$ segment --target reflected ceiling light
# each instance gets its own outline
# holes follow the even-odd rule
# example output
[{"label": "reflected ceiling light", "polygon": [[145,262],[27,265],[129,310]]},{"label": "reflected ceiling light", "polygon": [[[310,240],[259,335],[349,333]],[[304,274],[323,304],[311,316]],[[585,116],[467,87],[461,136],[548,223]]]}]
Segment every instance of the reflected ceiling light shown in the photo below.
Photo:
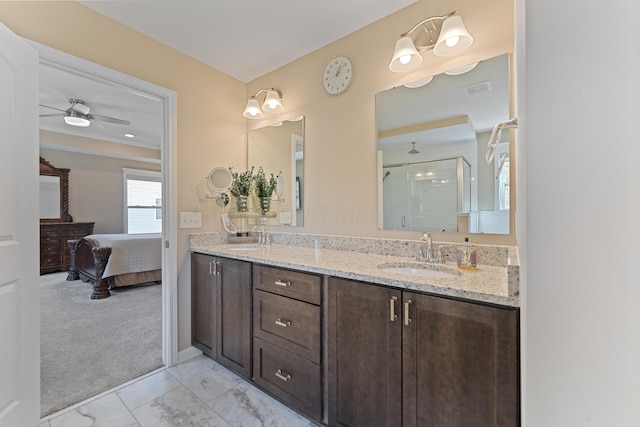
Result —
[{"label": "reflected ceiling light", "polygon": [[477,66],[479,62],[469,64],[458,67],[451,70],[445,71],[445,74],[453,76],[460,75],[468,72],[472,70]]},{"label": "reflected ceiling light", "polygon": [[418,154],[421,152],[417,150],[416,150],[415,146],[416,142],[412,142],[412,144],[413,148],[407,153],[410,154]]},{"label": "reflected ceiling light", "polygon": [[124,133],[123,135],[128,138],[134,138],[135,136],[134,134],[130,133]]},{"label": "reflected ceiling light", "polygon": [[68,110],[65,114],[64,119],[65,123],[73,126],[82,127],[87,127],[91,124],[89,118],[85,115],[80,113],[73,110]]},{"label": "reflected ceiling light", "polygon": [[432,81],[433,77],[434,76],[429,76],[404,84],[405,87],[410,88],[418,88],[424,86]]},{"label": "reflected ceiling light", "polygon": [[[263,111],[265,112],[276,113],[284,111],[284,107],[282,103],[282,95],[276,88],[270,88],[268,89],[261,89],[247,101],[247,104],[243,113],[243,117],[251,119],[259,119],[264,117]],[[265,98],[261,107],[258,101],[257,97],[264,92]]]},{"label": "reflected ceiling light", "polygon": [[432,50],[435,56],[446,56],[456,54],[468,48],[473,42],[473,38],[466,29],[460,15],[455,15],[455,11],[447,15],[427,18],[419,22],[397,40],[395,50],[388,69],[393,72],[404,72],[412,70],[421,64],[423,60],[420,52]]}]

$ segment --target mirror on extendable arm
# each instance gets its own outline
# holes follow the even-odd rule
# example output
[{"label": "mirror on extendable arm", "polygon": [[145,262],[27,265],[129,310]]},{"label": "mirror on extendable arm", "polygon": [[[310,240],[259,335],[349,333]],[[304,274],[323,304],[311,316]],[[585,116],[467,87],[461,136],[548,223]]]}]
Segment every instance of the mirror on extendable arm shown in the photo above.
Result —
[{"label": "mirror on extendable arm", "polygon": [[214,193],[213,197],[207,194],[206,198],[211,198],[215,199],[219,206],[223,207],[227,205],[229,201],[229,198],[227,192],[231,188],[233,181],[233,177],[230,170],[225,167],[216,167],[211,169],[205,180],[206,184],[210,191]]},{"label": "mirror on extendable arm", "polygon": [[277,214],[274,225],[289,226],[302,226],[304,217],[303,201],[304,165],[304,116],[298,116],[287,120],[252,130],[248,132],[248,165],[261,166],[267,174],[272,173],[278,177],[270,208],[271,211]]},{"label": "mirror on extendable arm", "polygon": [[[496,156],[488,165],[485,161],[485,152],[490,133],[496,124],[508,122],[510,109],[509,80],[509,54],[454,69],[431,79],[421,79],[423,84],[408,84],[380,92],[376,95],[377,113],[378,186],[380,197],[378,218],[380,228],[387,230],[440,231],[472,233],[509,234],[510,210],[509,132],[504,132],[500,140],[494,141]],[[501,172],[496,180],[498,168]]]}]

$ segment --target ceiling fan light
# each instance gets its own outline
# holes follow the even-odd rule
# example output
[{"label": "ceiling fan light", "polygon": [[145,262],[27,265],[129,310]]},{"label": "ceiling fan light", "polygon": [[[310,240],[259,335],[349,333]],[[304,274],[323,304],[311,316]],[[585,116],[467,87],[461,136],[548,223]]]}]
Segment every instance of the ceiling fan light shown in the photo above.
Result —
[{"label": "ceiling fan light", "polygon": [[258,102],[256,98],[253,97],[248,100],[244,111],[242,115],[246,118],[251,119],[259,119],[265,117],[261,110]]},{"label": "ceiling fan light", "polygon": [[262,107],[263,111],[275,113],[284,111],[284,107],[281,100],[280,94],[275,90],[271,89],[267,91],[265,99]]},{"label": "ceiling fan light", "polygon": [[393,72],[406,72],[415,68],[421,64],[423,60],[422,56],[420,55],[415,46],[411,37],[406,36],[397,40],[394,53],[391,61],[389,65],[389,70]]},{"label": "ceiling fan light", "polygon": [[77,113],[73,111],[68,111],[64,117],[65,123],[72,126],[81,127],[88,127],[90,124],[90,120],[82,115]]},{"label": "ceiling fan light", "polygon": [[460,15],[453,15],[444,20],[438,40],[433,50],[434,55],[439,56],[446,56],[456,54],[461,52],[470,46],[473,42],[473,38],[467,30]]}]

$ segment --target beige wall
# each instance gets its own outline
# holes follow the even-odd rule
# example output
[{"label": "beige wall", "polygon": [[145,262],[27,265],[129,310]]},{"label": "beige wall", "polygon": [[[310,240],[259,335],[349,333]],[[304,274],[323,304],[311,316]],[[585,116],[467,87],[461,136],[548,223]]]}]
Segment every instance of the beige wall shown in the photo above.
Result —
[{"label": "beige wall", "polygon": [[160,164],[101,156],[41,148],[39,154],[57,168],[69,168],[69,211],[75,222],[95,222],[94,233],[124,233],[123,167],[155,171],[160,171]]},{"label": "beige wall", "polygon": [[[20,36],[164,87],[177,92],[177,211],[203,211],[203,230],[220,230],[220,221],[211,214],[217,206],[214,202],[204,199],[204,178],[211,168],[218,165],[244,167],[246,162],[246,121],[241,115],[245,102],[246,84],[228,76],[107,18],[75,2],[0,2],[0,21]],[[187,247],[189,230],[178,230],[178,308],[179,350],[190,346],[190,269]]]},{"label": "beige wall", "polygon": [[[480,2],[473,0],[422,0],[409,7],[246,85],[228,76],[74,2],[0,2],[0,20],[19,35],[51,47],[164,87],[177,92],[177,120],[177,211],[203,211],[203,231],[220,230],[219,206],[204,197],[205,188],[203,178],[213,166],[246,167],[246,130],[266,124],[246,121],[241,115],[247,97],[262,87],[275,86],[282,91],[286,109],[281,118],[305,114],[305,227],[296,230],[318,233],[409,238],[418,238],[418,233],[379,231],[376,225],[375,92],[434,73],[513,50],[513,5],[511,0],[489,0]],[[476,42],[463,55],[439,59],[428,52],[419,70],[406,75],[390,73],[387,68],[396,38],[422,18],[447,13],[453,10],[462,15]],[[190,271],[187,247],[189,230],[178,230],[178,258],[179,350],[190,346]],[[346,55],[353,61],[355,78],[349,90],[340,96],[329,96],[321,89],[321,74],[327,62],[335,55]],[[514,232],[509,236],[478,236],[473,239],[475,243],[515,244]],[[436,240],[462,241],[462,234],[435,235]]]},{"label": "beige wall", "polygon": [[[254,94],[259,88],[276,87],[282,91],[286,111],[280,115],[270,115],[259,121],[249,121],[249,128],[259,127],[270,121],[305,114],[305,224],[301,231],[341,235],[372,236],[417,239],[422,233],[377,230],[377,221],[375,92],[482,59],[513,51],[513,0],[449,0],[433,1],[423,0],[393,15],[366,27],[334,43],[249,83],[246,96]],[[454,10],[463,17],[466,26],[475,39],[474,44],[461,55],[445,58],[426,53],[419,69],[408,74],[390,73],[388,66],[396,39],[420,20],[429,16],[442,15]],[[322,71],[329,60],[336,55],[348,56],[354,64],[354,79],[349,89],[338,97],[325,94],[321,84]],[[515,228],[512,223],[512,235],[475,235],[470,238],[475,243],[515,244]],[[434,233],[435,240],[462,241],[464,233]]]}]

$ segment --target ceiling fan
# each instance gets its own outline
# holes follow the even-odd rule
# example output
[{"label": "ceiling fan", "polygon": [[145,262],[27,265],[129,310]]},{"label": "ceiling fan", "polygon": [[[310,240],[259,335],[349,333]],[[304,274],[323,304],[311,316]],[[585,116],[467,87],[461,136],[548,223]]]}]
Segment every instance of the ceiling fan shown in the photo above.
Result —
[{"label": "ceiling fan", "polygon": [[86,127],[93,123],[101,127],[105,127],[102,122],[106,122],[123,125],[130,125],[130,121],[94,114],[89,114],[90,106],[82,100],[76,99],[69,99],[68,102],[72,105],[65,110],[41,104],[42,107],[53,109],[63,113],[49,114],[41,114],[40,117],[63,117],[65,122],[70,125],[80,127]]}]

